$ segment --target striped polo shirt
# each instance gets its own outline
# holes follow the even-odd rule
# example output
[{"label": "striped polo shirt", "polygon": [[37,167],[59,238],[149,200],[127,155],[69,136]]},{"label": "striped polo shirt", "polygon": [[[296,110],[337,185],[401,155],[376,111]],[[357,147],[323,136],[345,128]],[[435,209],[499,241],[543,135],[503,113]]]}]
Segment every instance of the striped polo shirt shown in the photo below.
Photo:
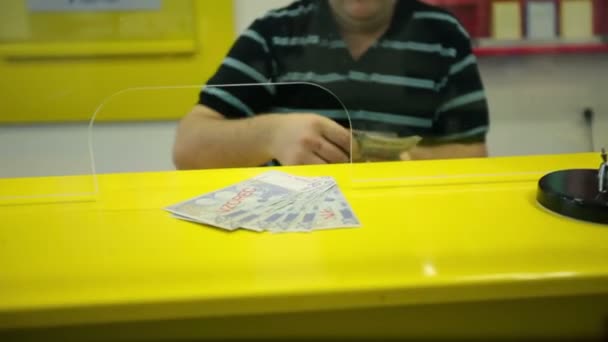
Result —
[{"label": "striped polo shirt", "polygon": [[358,59],[352,57],[340,34],[327,0],[299,0],[286,7],[270,11],[255,21],[236,41],[225,59],[200,93],[199,102],[219,112],[229,119],[244,118],[266,113],[316,113],[333,119],[344,126],[367,131],[388,132],[402,136],[421,135],[426,143],[459,142],[484,142],[488,129],[488,106],[468,33],[454,16],[442,9],[414,0],[398,0],[392,22],[385,34]]}]

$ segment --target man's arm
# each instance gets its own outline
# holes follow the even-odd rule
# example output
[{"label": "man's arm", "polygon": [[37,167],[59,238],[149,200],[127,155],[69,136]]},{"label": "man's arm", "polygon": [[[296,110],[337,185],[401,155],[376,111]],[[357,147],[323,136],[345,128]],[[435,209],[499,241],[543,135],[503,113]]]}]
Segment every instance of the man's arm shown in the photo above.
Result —
[{"label": "man's arm", "polygon": [[173,151],[174,163],[178,169],[193,169],[259,166],[273,159],[279,160],[283,165],[316,164],[349,162],[350,132],[331,120],[315,114],[268,114],[242,119],[227,119],[219,113],[205,106],[197,105],[189,114],[182,119],[179,125]]},{"label": "man's arm", "polygon": [[174,163],[178,169],[190,169],[262,165],[272,159],[267,147],[269,143],[269,136],[262,133],[272,130],[273,118],[269,116],[262,116],[249,119],[235,120],[228,121],[220,114],[206,106],[196,105],[193,110],[180,121],[173,150],[173,157]]},{"label": "man's arm", "polygon": [[488,156],[487,147],[485,143],[481,142],[479,143],[471,143],[467,144],[461,143],[450,143],[433,146],[418,146],[407,152],[401,153],[401,160],[419,160],[442,159],[465,158],[480,158]]}]

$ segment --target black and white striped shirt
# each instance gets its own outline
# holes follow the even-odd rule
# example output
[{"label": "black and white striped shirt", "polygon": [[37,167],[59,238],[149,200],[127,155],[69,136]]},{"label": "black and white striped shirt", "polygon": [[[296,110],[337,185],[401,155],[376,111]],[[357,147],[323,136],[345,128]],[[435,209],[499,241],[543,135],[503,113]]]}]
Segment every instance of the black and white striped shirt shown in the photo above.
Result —
[{"label": "black and white striped shirt", "polygon": [[[348,127],[342,103],[346,106],[354,129],[396,133],[400,136],[419,135],[424,137],[426,142],[485,142],[489,122],[487,102],[468,34],[456,18],[444,10],[415,0],[398,0],[396,10],[389,29],[376,43],[357,60],[353,59],[339,32],[327,0],[299,0],[286,7],[271,11],[254,22],[237,40],[217,71],[200,93],[199,103],[210,107],[229,118],[242,118],[264,113],[314,112],[331,118]],[[246,86],[222,86],[235,84],[257,84]],[[306,82],[316,85],[300,84],[296,82]]]}]

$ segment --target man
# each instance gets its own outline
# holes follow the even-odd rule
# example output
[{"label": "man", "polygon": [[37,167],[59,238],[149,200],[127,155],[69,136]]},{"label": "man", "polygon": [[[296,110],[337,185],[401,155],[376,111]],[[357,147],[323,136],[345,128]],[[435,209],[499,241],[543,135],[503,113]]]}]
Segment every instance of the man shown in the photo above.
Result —
[{"label": "man", "polygon": [[[482,157],[487,155],[485,141],[488,125],[487,104],[468,35],[457,20],[444,10],[413,0],[299,0],[284,8],[271,11],[256,21],[241,35],[216,73],[208,83],[201,93],[199,103],[180,123],[174,148],[174,162],[180,169],[259,166],[274,160],[283,165],[341,163],[349,161],[351,143],[348,122],[336,97],[344,103],[352,118],[352,127],[362,131],[389,132],[399,136],[419,135],[424,138],[420,146],[402,155],[402,159],[418,159]],[[300,84],[273,86],[265,82],[297,83],[307,82],[318,86]],[[225,87],[220,85],[260,83],[261,85]]]}]

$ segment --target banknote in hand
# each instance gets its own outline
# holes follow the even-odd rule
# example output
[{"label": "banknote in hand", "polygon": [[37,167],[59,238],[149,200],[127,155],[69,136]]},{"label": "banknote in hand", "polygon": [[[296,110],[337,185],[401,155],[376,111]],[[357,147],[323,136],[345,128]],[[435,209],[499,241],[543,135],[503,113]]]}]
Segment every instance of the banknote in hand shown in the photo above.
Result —
[{"label": "banknote in hand", "polygon": [[407,152],[418,144],[423,139],[419,136],[399,137],[383,133],[362,131],[360,130],[353,130],[353,138],[356,142],[358,146],[358,155],[353,157],[353,161],[396,161],[400,160],[400,156],[403,152]]}]

